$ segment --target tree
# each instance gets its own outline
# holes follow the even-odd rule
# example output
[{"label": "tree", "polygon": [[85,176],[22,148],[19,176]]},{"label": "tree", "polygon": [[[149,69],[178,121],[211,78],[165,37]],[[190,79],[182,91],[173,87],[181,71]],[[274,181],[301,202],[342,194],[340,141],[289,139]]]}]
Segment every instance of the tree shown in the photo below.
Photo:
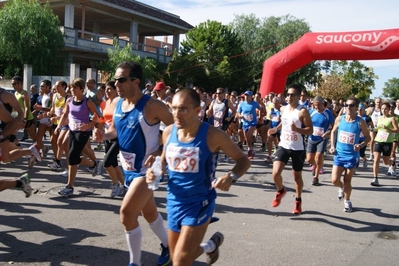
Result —
[{"label": "tree", "polygon": [[333,61],[330,69],[326,75],[322,78],[319,86],[316,90],[315,93],[322,96],[334,99],[344,99],[350,96],[355,96],[363,101],[369,98],[375,86],[374,80],[379,78],[374,73],[373,68],[364,65],[357,60],[349,62],[347,61]]},{"label": "tree", "polygon": [[63,69],[66,57],[63,51],[64,44],[63,35],[59,28],[60,24],[58,17],[51,10],[48,3],[42,6],[40,2],[36,0],[11,0],[4,5],[4,8],[0,12],[0,60],[2,63],[5,76],[21,75],[23,70],[23,64],[32,64],[34,74],[43,74],[50,75],[61,74]]},{"label": "tree", "polygon": [[384,83],[383,92],[383,96],[386,97],[390,98],[391,100],[395,100],[399,99],[399,79],[394,77],[395,78],[390,79],[386,82]]},{"label": "tree", "polygon": [[125,47],[121,48],[115,41],[114,44],[114,49],[108,49],[108,60],[100,62],[97,67],[105,78],[105,80],[110,80],[113,78],[118,64],[124,61],[134,61],[140,63],[143,69],[143,80],[141,80],[141,85],[144,86],[145,81],[144,79],[148,79],[153,80],[151,81],[161,80],[162,76],[157,69],[158,65],[157,61],[151,58],[146,57],[142,58],[138,55],[132,53],[132,46],[129,42]]},{"label": "tree", "polygon": [[[290,15],[286,15],[281,17],[271,17],[259,19],[253,14],[248,15],[236,15],[234,20],[230,25],[243,42],[243,49],[249,61],[248,69],[245,70],[248,74],[252,82],[258,84],[262,74],[263,65],[265,60],[298,40],[301,36],[310,31],[309,25],[302,19],[298,19]],[[322,68],[322,63],[317,61],[303,67],[297,71],[289,75],[287,82],[288,84],[299,83],[314,86],[317,84],[317,74]]]},{"label": "tree", "polygon": [[322,81],[317,89],[314,90],[313,93],[315,96],[317,95],[321,96],[325,98],[334,99],[336,100],[345,99],[352,95],[350,85],[345,83],[343,77],[337,74],[337,73],[333,73],[330,75],[326,75],[322,77]]},{"label": "tree", "polygon": [[180,84],[185,84],[189,83],[203,87],[207,90],[212,91],[219,87],[226,87],[232,90],[242,90],[247,88],[248,82],[246,74],[243,70],[247,65],[243,56],[242,41],[231,28],[216,21],[209,21],[201,23],[186,34],[186,39],[182,41],[179,55],[174,56],[168,68],[170,74],[174,75]]}]

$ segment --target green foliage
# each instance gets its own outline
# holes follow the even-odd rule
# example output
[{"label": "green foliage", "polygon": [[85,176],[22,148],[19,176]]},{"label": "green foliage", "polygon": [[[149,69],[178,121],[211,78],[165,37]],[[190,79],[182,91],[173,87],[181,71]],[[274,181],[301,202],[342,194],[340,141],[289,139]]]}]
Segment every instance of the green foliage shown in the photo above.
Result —
[{"label": "green foliage", "polygon": [[321,82],[318,91],[319,94],[325,97],[336,99],[344,99],[353,95],[363,101],[369,98],[375,86],[374,80],[379,78],[374,73],[373,69],[364,65],[357,60],[349,62],[347,61],[333,61],[328,75],[325,76]]},{"label": "green foliage", "polygon": [[[243,47],[249,62],[248,68],[245,71],[251,79],[252,83],[259,84],[262,73],[263,65],[265,60],[295,42],[306,33],[310,31],[309,25],[302,19],[298,19],[290,15],[278,17],[271,17],[259,19],[253,14],[248,15],[236,15],[234,20],[230,25],[239,36],[243,42]],[[299,83],[309,85],[317,85],[317,73],[321,70],[322,66],[320,62],[313,62],[289,75],[287,81],[287,85],[295,83]]]},{"label": "green foliage", "polygon": [[245,59],[242,55],[243,54],[242,41],[234,31],[229,26],[223,25],[219,22],[209,20],[201,23],[186,34],[186,39],[181,44],[180,54],[174,56],[168,68],[171,77],[176,79],[177,82],[184,85],[190,83],[194,85],[203,87],[208,91],[213,91],[218,87],[226,87],[232,90],[247,89],[247,75],[241,71],[246,66]]},{"label": "green foliage", "polygon": [[153,82],[162,78],[160,74],[160,70],[158,68],[158,64],[156,60],[149,58],[142,58],[138,55],[132,53],[132,47],[130,43],[126,46],[122,48],[115,42],[114,45],[114,49],[108,49],[108,56],[109,60],[100,62],[100,63],[97,67],[101,70],[102,74],[106,77],[106,80],[110,80],[113,78],[118,64],[124,61],[134,61],[140,63],[143,69],[143,75],[144,79],[141,81],[141,85],[145,85],[146,79],[151,79]]},{"label": "green foliage", "polygon": [[62,73],[66,57],[63,52],[64,42],[62,33],[59,28],[60,24],[58,17],[54,15],[47,2],[43,7],[38,0],[9,0],[0,12],[0,60],[5,76],[12,76],[16,74],[22,74],[24,64],[32,64],[34,74],[58,75]]},{"label": "green foliage", "polygon": [[395,100],[399,99],[399,78],[391,78],[393,79],[389,79],[386,83],[385,81],[383,91],[383,96],[392,99],[390,100]]}]

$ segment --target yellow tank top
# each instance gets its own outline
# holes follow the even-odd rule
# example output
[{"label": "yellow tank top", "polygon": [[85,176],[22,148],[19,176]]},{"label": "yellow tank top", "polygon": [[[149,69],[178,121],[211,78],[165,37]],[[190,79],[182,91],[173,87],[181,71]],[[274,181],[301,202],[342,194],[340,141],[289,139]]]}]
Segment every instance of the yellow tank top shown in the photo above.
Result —
[{"label": "yellow tank top", "polygon": [[[63,97],[57,93],[54,97],[54,103],[55,115],[60,118],[63,113],[66,103],[66,97],[67,96]],[[59,119],[55,121],[54,124],[58,125],[59,121]],[[59,97],[61,98],[58,98]]]},{"label": "yellow tank top", "polygon": [[[24,112],[25,112],[25,103],[23,97],[24,92],[25,94],[25,90],[22,90],[20,93],[16,91],[15,94],[14,94],[19,104]],[[30,102],[29,100],[28,113],[28,117],[25,119],[30,120],[32,120],[34,118],[32,113],[30,109]]]}]

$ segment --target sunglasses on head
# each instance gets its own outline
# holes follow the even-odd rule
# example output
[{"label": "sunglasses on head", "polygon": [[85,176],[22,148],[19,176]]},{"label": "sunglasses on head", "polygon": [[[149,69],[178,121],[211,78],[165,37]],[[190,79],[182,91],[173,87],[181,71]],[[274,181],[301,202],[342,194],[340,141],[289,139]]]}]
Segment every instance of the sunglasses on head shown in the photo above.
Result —
[{"label": "sunglasses on head", "polygon": [[136,80],[138,78],[134,77],[120,77],[118,78],[114,77],[114,81],[116,82],[123,83],[127,81],[128,79],[132,80]]},{"label": "sunglasses on head", "polygon": [[345,102],[344,106],[347,107],[355,107],[356,106],[355,103],[347,104]]}]

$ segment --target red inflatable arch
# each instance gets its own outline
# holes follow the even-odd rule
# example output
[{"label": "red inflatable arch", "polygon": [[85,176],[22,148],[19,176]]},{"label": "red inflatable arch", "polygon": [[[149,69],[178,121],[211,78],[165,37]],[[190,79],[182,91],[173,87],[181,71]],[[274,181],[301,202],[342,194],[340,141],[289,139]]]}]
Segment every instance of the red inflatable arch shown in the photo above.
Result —
[{"label": "red inflatable arch", "polygon": [[353,32],[332,32],[308,33],[303,36],[296,42],[282,50],[265,61],[263,69],[263,73],[260,86],[260,92],[263,97],[270,92],[283,93],[286,84],[287,76],[298,69],[315,60],[363,60],[394,59],[399,58],[399,29],[389,29],[387,30],[380,30]]}]

